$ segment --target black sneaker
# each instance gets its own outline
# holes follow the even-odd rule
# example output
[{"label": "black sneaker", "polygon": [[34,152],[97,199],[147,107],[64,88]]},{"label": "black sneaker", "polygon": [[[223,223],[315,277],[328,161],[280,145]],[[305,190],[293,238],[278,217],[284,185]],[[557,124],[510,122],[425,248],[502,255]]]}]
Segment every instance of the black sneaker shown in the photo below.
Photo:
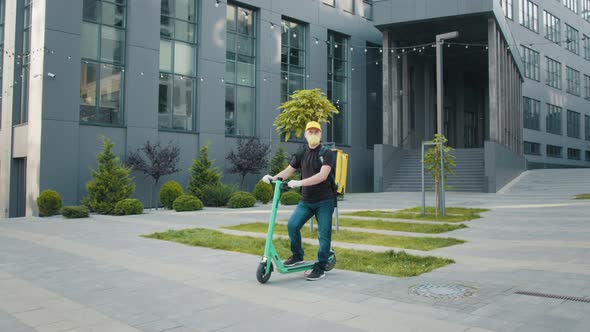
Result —
[{"label": "black sneaker", "polygon": [[304,262],[303,259],[293,256],[291,256],[291,257],[283,262],[283,265],[286,267],[291,267],[296,265],[301,264]]},{"label": "black sneaker", "polygon": [[315,281],[325,277],[325,274],[323,270],[316,268],[314,268],[306,277],[307,280],[311,281]]}]

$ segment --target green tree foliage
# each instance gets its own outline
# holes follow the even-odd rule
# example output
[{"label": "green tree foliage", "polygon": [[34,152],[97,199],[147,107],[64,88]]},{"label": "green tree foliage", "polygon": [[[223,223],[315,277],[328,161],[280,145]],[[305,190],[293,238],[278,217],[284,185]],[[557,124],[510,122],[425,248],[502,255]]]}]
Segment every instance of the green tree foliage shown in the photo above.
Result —
[{"label": "green tree foliage", "polygon": [[135,190],[135,186],[133,183],[133,179],[129,176],[131,169],[120,165],[119,159],[113,152],[113,143],[108,139],[103,136],[103,151],[97,155],[98,166],[98,170],[92,170],[92,179],[86,184],[87,194],[82,203],[92,211],[103,214],[112,214],[117,202],[131,197]]},{"label": "green tree foliage", "polygon": [[220,183],[221,176],[222,176],[217,167],[212,167],[214,161],[209,159],[208,154],[208,145],[204,145],[199,151],[197,159],[193,160],[193,164],[189,171],[190,173],[190,179],[187,188],[188,193],[203,200],[203,188],[207,186],[215,186]]},{"label": "green tree foliage", "polygon": [[445,183],[447,183],[447,178],[448,174],[455,175],[453,169],[451,168],[455,166],[454,160],[455,158],[451,153],[454,149],[450,147],[446,146],[447,140],[445,136],[441,134],[436,134],[434,140],[428,143],[437,143],[433,146],[425,153],[424,160],[424,164],[426,169],[433,179],[435,184],[436,215],[439,215],[440,207],[440,201],[439,196],[441,192],[441,176],[442,172],[441,161],[440,143],[442,143],[443,149],[443,155],[444,179]]},{"label": "green tree foliage", "polygon": [[277,131],[280,135],[285,137],[285,141],[288,141],[293,131],[296,137],[301,137],[304,131],[306,124],[310,121],[316,121],[320,123],[327,123],[329,119],[340,112],[334,106],[319,89],[309,89],[307,90],[301,90],[297,91],[290,96],[290,100],[283,103],[279,108],[282,112],[277,117],[274,122]]}]

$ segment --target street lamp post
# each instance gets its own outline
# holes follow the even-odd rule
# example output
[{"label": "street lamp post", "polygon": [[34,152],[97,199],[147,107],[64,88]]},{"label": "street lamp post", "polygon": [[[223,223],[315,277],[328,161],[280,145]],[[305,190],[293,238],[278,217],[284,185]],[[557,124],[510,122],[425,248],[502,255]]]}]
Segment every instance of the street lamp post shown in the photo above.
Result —
[{"label": "street lamp post", "polygon": [[[443,56],[443,44],[445,40],[452,39],[458,37],[459,35],[458,31],[454,31],[448,33],[436,35],[436,53],[437,85],[437,133],[443,135]],[[441,141],[440,149],[441,159],[441,178],[439,192],[439,205],[441,208],[441,215],[445,216],[446,213],[445,204],[444,175],[444,155],[443,151],[444,145]]]}]

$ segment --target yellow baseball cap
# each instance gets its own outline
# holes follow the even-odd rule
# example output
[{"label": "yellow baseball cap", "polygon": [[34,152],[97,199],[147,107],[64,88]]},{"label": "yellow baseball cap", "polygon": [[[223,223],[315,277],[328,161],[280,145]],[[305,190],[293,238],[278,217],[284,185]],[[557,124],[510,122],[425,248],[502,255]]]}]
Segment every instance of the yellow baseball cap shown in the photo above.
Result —
[{"label": "yellow baseball cap", "polygon": [[314,121],[309,121],[311,122],[308,122],[305,129],[306,131],[312,128],[315,128],[321,131],[321,126],[318,122]]}]

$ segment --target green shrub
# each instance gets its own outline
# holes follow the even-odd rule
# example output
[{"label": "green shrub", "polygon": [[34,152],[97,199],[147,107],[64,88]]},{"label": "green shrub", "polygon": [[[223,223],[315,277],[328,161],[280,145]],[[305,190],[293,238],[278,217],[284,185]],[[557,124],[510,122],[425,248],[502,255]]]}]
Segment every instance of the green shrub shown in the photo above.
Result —
[{"label": "green shrub", "polygon": [[63,207],[61,212],[64,217],[67,218],[85,218],[89,217],[89,212],[87,207],[82,205],[83,206],[67,206]]},{"label": "green shrub", "polygon": [[62,206],[62,200],[60,196],[56,191],[50,190],[44,190],[37,199],[37,203],[39,211],[40,216],[51,216],[59,213]]},{"label": "green shrub", "polygon": [[229,186],[222,183],[219,183],[215,185],[207,185],[202,188],[202,200],[205,206],[209,206],[216,207],[226,206],[228,202],[231,197],[237,190],[235,186]]},{"label": "green shrub", "polygon": [[227,205],[228,205],[229,208],[242,208],[253,207],[257,201],[255,197],[251,193],[245,192],[235,192],[231,197]]},{"label": "green shrub", "polygon": [[273,186],[262,181],[259,181],[256,185],[253,191],[253,194],[256,199],[264,204],[268,203],[272,198],[273,196]]},{"label": "green shrub", "polygon": [[301,199],[301,195],[298,193],[294,191],[288,191],[281,196],[280,200],[281,204],[286,205],[294,205],[298,204]]},{"label": "green shrub", "polygon": [[160,190],[159,195],[159,199],[162,204],[168,209],[172,209],[174,201],[180,196],[184,194],[183,190],[179,183],[173,181],[169,181],[164,184]]},{"label": "green shrub", "polygon": [[130,198],[119,201],[116,205],[114,210],[114,214],[119,215],[131,215],[142,214],[144,207],[142,203],[136,199]]},{"label": "green shrub", "polygon": [[217,167],[213,167],[213,160],[209,159],[208,154],[208,145],[204,145],[200,150],[196,160],[193,160],[193,164],[189,170],[190,178],[186,192],[203,200],[203,188],[206,186],[219,184],[222,176]]},{"label": "green shrub", "polygon": [[135,190],[135,186],[129,176],[131,169],[120,165],[119,160],[113,152],[113,143],[108,139],[103,137],[103,151],[97,156],[98,166],[98,170],[92,170],[92,179],[86,185],[87,195],[83,200],[83,204],[88,207],[90,211],[92,211],[103,214],[112,214],[118,202],[131,197]]},{"label": "green shrub", "polygon": [[203,209],[203,204],[199,198],[189,195],[180,195],[173,203],[173,209],[178,212],[189,211],[195,211]]}]

